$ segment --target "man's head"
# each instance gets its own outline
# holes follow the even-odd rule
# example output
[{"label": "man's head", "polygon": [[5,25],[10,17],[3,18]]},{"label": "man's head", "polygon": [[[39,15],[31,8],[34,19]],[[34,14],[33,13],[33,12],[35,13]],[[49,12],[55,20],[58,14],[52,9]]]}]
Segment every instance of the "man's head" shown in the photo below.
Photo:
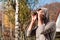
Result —
[{"label": "man's head", "polygon": [[45,25],[49,20],[49,17],[47,8],[41,8],[37,10],[37,14],[41,16],[39,17],[43,20],[44,20]]}]

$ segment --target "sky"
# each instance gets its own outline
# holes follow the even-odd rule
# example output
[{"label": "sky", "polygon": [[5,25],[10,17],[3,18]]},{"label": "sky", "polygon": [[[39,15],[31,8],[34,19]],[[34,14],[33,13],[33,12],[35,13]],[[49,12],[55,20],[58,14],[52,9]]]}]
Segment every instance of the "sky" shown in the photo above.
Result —
[{"label": "sky", "polygon": [[28,6],[31,10],[35,10],[40,7],[43,7],[44,5],[56,2],[60,2],[60,0],[38,0],[35,6],[33,2],[34,2],[34,0],[30,1],[32,0],[28,0],[28,3],[31,3],[29,7],[29,4]]},{"label": "sky", "polygon": [[[60,2],[60,0],[38,0],[35,6],[34,4],[34,0],[29,0],[26,2],[30,3],[30,7],[28,3],[28,7],[32,10],[35,10],[40,7],[44,6],[44,5],[56,2]],[[3,2],[4,1],[6,2],[7,0],[1,0],[0,0],[0,9],[2,9],[3,4],[2,6]]]}]

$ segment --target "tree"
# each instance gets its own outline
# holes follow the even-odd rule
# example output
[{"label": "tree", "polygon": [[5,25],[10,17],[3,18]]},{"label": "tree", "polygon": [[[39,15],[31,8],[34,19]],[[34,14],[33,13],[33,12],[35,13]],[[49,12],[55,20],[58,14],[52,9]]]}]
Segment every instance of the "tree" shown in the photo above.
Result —
[{"label": "tree", "polygon": [[[29,6],[28,0],[20,0],[19,3],[19,18],[17,19],[19,19],[20,31],[20,40],[26,40],[25,32],[30,22],[31,18],[31,9],[29,7],[32,5]],[[38,1],[34,0],[33,4],[34,2],[36,5],[35,1],[36,2]],[[32,38],[28,39],[29,40]],[[28,4],[28,5],[27,6],[27,4]],[[35,5],[34,4],[34,6],[35,6]]]},{"label": "tree", "polygon": [[[13,4],[11,0],[7,0],[4,6],[4,27],[9,29],[10,32],[10,37],[9,37],[11,40],[15,40],[13,39],[14,37],[12,35],[13,33],[12,32],[14,31],[14,28],[15,28],[15,10],[12,5]],[[8,37],[8,36],[5,37],[5,38]],[[9,33],[9,32],[7,32],[8,30],[6,32]],[[8,39],[5,39],[8,40]],[[7,19],[6,18],[7,17]],[[9,28],[10,28],[10,29]],[[4,30],[5,31],[5,30]],[[7,34],[6,34],[7,35]]]}]

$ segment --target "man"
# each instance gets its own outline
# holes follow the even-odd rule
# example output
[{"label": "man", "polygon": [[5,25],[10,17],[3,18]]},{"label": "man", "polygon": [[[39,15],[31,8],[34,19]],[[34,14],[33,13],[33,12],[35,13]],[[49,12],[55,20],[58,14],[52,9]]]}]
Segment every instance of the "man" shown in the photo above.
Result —
[{"label": "man", "polygon": [[47,9],[48,8],[40,8],[42,9],[38,9],[36,12],[38,13],[34,15],[31,15],[32,19],[31,18],[31,22],[28,28],[27,32],[27,36],[29,36],[34,28],[33,27],[35,26],[33,26],[37,18],[38,18],[38,25],[36,29],[36,40],[54,40],[55,38],[56,31],[56,27],[55,22],[52,21],[51,23],[49,20],[49,16],[47,12],[48,12]]}]

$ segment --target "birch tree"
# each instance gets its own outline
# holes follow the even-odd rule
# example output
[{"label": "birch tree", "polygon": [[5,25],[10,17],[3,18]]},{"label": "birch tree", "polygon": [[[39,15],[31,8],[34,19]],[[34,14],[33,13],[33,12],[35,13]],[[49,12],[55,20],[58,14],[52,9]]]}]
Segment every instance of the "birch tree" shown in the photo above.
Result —
[{"label": "birch tree", "polygon": [[19,28],[19,26],[18,23],[19,25],[18,18],[18,9],[19,11],[18,6],[18,0],[16,0],[16,7],[15,18],[15,40],[19,40],[19,30],[18,32]]}]

